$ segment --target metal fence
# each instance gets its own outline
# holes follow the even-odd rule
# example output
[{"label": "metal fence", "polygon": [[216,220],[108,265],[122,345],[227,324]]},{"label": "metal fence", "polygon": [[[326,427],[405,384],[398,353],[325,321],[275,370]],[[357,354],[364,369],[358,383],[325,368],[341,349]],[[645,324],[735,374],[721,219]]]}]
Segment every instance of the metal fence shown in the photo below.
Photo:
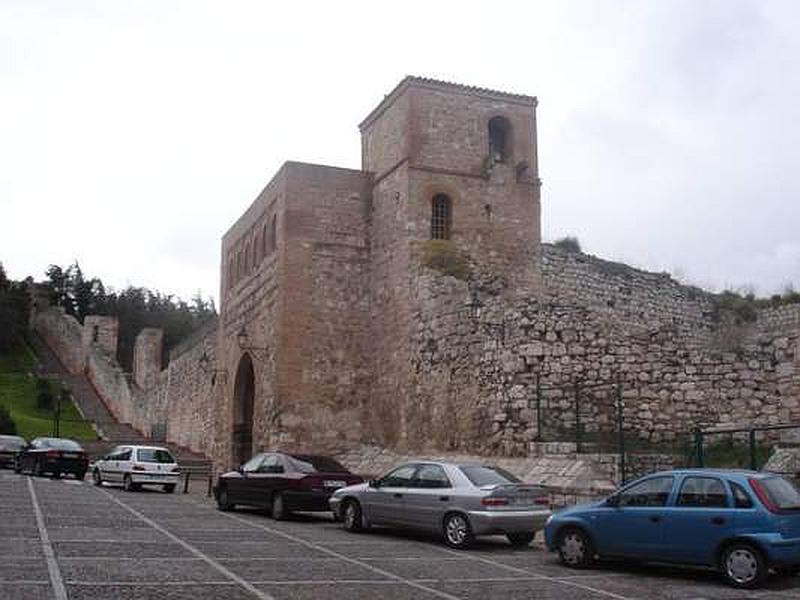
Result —
[{"label": "metal fence", "polygon": [[[705,467],[762,469],[776,446],[800,445],[800,423],[786,423],[767,426],[757,426],[746,428],[695,430],[693,434],[694,440],[688,462],[690,466]],[[783,473],[797,477],[797,470],[787,470]],[[792,432],[796,433],[793,439],[788,439],[786,434]]]}]

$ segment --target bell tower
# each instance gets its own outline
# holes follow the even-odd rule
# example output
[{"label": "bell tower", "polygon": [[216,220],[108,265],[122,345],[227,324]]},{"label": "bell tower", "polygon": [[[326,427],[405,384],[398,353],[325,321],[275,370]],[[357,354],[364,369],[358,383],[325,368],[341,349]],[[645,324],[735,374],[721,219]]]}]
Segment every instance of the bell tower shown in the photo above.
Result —
[{"label": "bell tower", "polygon": [[373,196],[373,239],[379,253],[382,245],[399,250],[394,244],[409,245],[431,239],[446,240],[469,260],[478,276],[504,277],[510,290],[529,293],[535,291],[539,280],[538,257],[540,242],[540,201],[536,138],[536,98],[415,77],[406,77],[360,125],[362,140],[362,169],[373,174],[375,185]]}]

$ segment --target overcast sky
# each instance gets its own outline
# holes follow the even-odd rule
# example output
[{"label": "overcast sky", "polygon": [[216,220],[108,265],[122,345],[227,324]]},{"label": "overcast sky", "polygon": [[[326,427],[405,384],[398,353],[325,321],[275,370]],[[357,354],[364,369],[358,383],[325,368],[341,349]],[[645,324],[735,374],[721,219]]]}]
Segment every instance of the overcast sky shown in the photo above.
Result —
[{"label": "overcast sky", "polygon": [[359,168],[360,150],[357,125],[404,75],[412,74],[538,96],[544,239],[576,235],[587,252],[656,271],[668,270],[684,281],[715,289],[752,286],[763,295],[800,282],[800,3],[738,0],[533,2],[388,2],[78,1],[0,0],[0,259],[12,278],[42,277],[48,264],[78,261],[86,272],[117,288],[132,284],[190,297],[196,292],[217,297],[220,238],[287,159]]}]

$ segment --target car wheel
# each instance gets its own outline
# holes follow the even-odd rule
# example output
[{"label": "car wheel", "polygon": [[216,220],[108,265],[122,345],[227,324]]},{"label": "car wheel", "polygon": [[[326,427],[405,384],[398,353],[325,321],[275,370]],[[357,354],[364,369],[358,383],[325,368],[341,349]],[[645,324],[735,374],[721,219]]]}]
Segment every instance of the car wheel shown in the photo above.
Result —
[{"label": "car wheel", "polygon": [[451,547],[457,549],[461,549],[469,547],[474,540],[474,536],[469,522],[466,516],[460,513],[451,513],[445,517],[443,525],[443,534],[446,544]]},{"label": "car wheel", "polygon": [[285,502],[283,497],[281,493],[277,493],[272,497],[271,514],[272,518],[279,521],[284,520],[288,518],[289,512],[285,506]]},{"label": "car wheel", "polygon": [[343,528],[350,532],[359,532],[363,530],[364,526],[362,514],[362,509],[358,501],[350,499],[345,502],[341,510]]},{"label": "car wheel", "polygon": [[102,478],[99,469],[94,469],[92,473],[92,479],[95,486],[101,486],[102,484]]},{"label": "car wheel", "polygon": [[575,528],[568,528],[559,536],[558,551],[561,562],[568,567],[577,568],[584,568],[590,565],[594,559],[594,553],[589,538],[582,530]]},{"label": "car wheel", "polygon": [[763,580],[767,573],[767,569],[760,551],[748,544],[733,544],[723,551],[721,565],[723,574],[730,585],[739,588],[751,588],[756,586]]},{"label": "car wheel", "polygon": [[62,475],[61,473],[57,471],[53,471],[52,473],[51,471],[51,478],[54,479],[60,479]]},{"label": "car wheel", "polygon": [[18,474],[22,473],[22,466],[20,461],[16,460],[14,464],[14,468],[13,468],[15,473]]},{"label": "car wheel", "polygon": [[512,546],[519,547],[528,547],[535,537],[535,532],[516,532],[507,534],[507,537]]},{"label": "car wheel", "polygon": [[220,486],[217,493],[217,505],[219,510],[224,511],[231,511],[235,509],[235,505],[229,501],[229,496],[227,488],[223,486]]},{"label": "car wheel", "polygon": [[163,487],[164,492],[170,494],[170,493],[174,493],[175,489],[175,484],[165,484]]},{"label": "car wheel", "polygon": [[130,474],[125,474],[123,480],[123,489],[127,492],[133,492],[136,488],[132,481]]}]

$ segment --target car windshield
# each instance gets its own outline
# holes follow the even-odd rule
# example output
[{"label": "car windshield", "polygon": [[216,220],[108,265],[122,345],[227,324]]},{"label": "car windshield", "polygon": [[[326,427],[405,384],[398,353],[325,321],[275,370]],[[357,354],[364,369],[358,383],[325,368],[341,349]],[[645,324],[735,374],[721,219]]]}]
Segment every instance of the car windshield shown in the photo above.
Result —
[{"label": "car windshield", "polygon": [[770,499],[779,509],[786,510],[800,510],[800,491],[788,480],[782,477],[771,477],[760,481]]},{"label": "car windshield", "polygon": [[76,451],[80,451],[82,450],[81,446],[74,441],[68,439],[54,438],[44,438],[42,441],[44,446],[61,450]]},{"label": "car windshield", "polygon": [[143,462],[158,463],[162,464],[167,463],[174,463],[176,462],[172,455],[167,450],[161,449],[138,449],[138,461]]},{"label": "car windshield", "polygon": [[0,448],[3,448],[15,450],[23,448],[26,444],[24,439],[17,436],[0,435]]},{"label": "car windshield", "polygon": [[465,476],[477,487],[482,487],[490,485],[503,485],[507,484],[520,483],[521,480],[501,468],[486,466],[463,466],[459,468]]},{"label": "car windshield", "polygon": [[306,473],[324,472],[329,473],[341,472],[342,473],[350,473],[347,469],[332,458],[321,456],[297,455],[293,455],[289,457],[295,469],[301,472]]}]

